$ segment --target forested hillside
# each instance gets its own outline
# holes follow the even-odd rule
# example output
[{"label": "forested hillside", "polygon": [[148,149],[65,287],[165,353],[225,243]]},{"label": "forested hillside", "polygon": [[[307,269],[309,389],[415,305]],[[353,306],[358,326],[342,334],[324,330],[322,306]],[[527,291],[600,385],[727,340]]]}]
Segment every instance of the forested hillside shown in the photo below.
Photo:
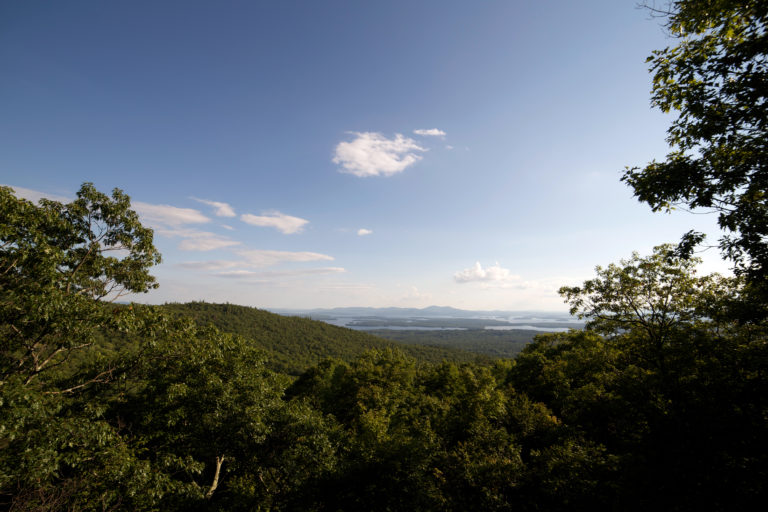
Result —
[{"label": "forested hillside", "polygon": [[537,331],[521,329],[501,330],[488,330],[484,329],[417,331],[410,330],[378,329],[367,332],[385,339],[407,344],[420,344],[467,351],[483,355],[490,358],[510,358],[515,356],[536,337]]},{"label": "forested hillside", "polygon": [[365,332],[339,327],[323,322],[300,317],[279,315],[255,308],[228,304],[215,304],[200,302],[182,304],[165,304],[160,308],[172,316],[187,318],[202,326],[211,324],[223,332],[240,335],[253,342],[255,346],[269,353],[269,367],[277,371],[296,375],[327,358],[336,358],[346,361],[354,360],[368,350],[397,348],[419,361],[437,363],[444,361],[464,362],[475,361],[481,356],[457,349],[432,347],[425,343],[420,344],[391,342]]}]

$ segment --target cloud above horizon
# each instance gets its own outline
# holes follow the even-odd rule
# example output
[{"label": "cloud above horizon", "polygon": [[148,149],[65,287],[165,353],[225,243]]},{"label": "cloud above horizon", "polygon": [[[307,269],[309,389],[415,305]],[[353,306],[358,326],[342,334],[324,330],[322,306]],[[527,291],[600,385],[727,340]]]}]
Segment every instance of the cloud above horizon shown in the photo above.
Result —
[{"label": "cloud above horizon", "polygon": [[177,229],[157,228],[156,232],[164,236],[171,237],[180,237],[184,239],[179,243],[178,248],[185,251],[208,251],[230,247],[241,245],[241,242],[233,240],[225,236],[219,235],[215,233],[190,229]]},{"label": "cloud above horizon", "polygon": [[334,257],[324,254],[304,251],[299,252],[268,250],[240,250],[235,252],[243,258],[246,263],[250,266],[257,267],[264,267],[273,265],[284,262],[299,262],[322,261],[333,261]]},{"label": "cloud above horizon", "polygon": [[304,226],[310,222],[308,220],[297,217],[284,214],[278,211],[273,211],[259,216],[251,214],[244,214],[240,216],[241,221],[251,225],[262,227],[272,227],[280,231],[285,234],[293,234],[301,232]]},{"label": "cloud above horizon", "polygon": [[233,208],[227,203],[191,197],[195,201],[214,207],[214,214],[219,217],[235,217],[236,214]]},{"label": "cloud above horizon", "polygon": [[187,227],[184,225],[206,223],[212,220],[195,209],[178,207],[167,205],[160,205],[141,202],[134,202],[133,204],[143,223],[154,229],[157,234],[171,238],[182,238],[177,248],[184,251],[209,251],[241,245],[241,242],[233,240],[225,236],[210,232]]},{"label": "cloud above horizon", "polygon": [[37,203],[43,198],[64,203],[70,202],[74,199],[68,197],[59,195],[46,193],[31,189],[4,184],[0,184],[0,186],[4,186],[12,188],[17,197],[25,199],[34,203]]},{"label": "cloud above horizon", "polygon": [[431,129],[420,129],[414,130],[414,134],[422,136],[428,136],[445,137],[447,132],[436,128]]},{"label": "cloud above horizon", "polygon": [[232,278],[245,278],[268,279],[290,277],[295,277],[332,274],[345,273],[346,269],[339,267],[320,267],[318,268],[303,269],[282,271],[265,271],[237,270],[221,272],[214,274],[219,277]]},{"label": "cloud above horizon", "polygon": [[[138,201],[132,201],[131,206],[140,216],[143,222],[156,226],[160,225],[171,226],[178,226],[191,223],[208,223],[210,219],[197,210],[188,208],[181,208],[168,205],[146,203]],[[0,186],[7,186],[13,189],[17,197],[23,198],[36,203],[41,199],[44,198],[65,203],[70,202],[75,199],[17,186],[0,184]]]},{"label": "cloud above horizon", "polygon": [[[305,251],[286,251],[251,249],[238,249],[233,251],[241,258],[237,260],[223,260],[191,261],[178,263],[180,267],[196,270],[221,271],[228,269],[234,269],[228,272],[218,272],[218,276],[241,274],[246,276],[246,269],[269,267],[283,263],[297,263],[319,261],[333,261],[334,257],[324,254]],[[312,269],[308,269],[306,273],[311,273]]]},{"label": "cloud above horizon", "polygon": [[357,231],[357,235],[360,236],[364,236],[369,235],[373,233],[373,231],[368,229],[362,228]]},{"label": "cloud above horizon", "polygon": [[209,223],[211,219],[204,215],[200,211],[189,208],[183,208],[161,204],[153,204],[135,201],[131,205],[145,222],[153,226],[180,226],[186,224]]},{"label": "cloud above horizon", "polygon": [[519,280],[519,276],[511,274],[510,270],[501,267],[498,263],[489,267],[483,268],[480,262],[476,262],[474,266],[463,270],[454,274],[454,280],[458,283],[469,283],[473,282],[490,283],[507,283]]},{"label": "cloud above horizon", "polygon": [[432,294],[423,292],[419,290],[416,286],[411,286],[406,293],[399,298],[399,302],[415,303],[422,304],[432,300],[433,297]]},{"label": "cloud above horizon", "polygon": [[416,141],[397,133],[394,138],[390,139],[377,132],[349,132],[356,136],[352,141],[340,142],[336,147],[333,162],[342,166],[340,172],[352,174],[359,177],[384,176],[390,176],[401,172],[423,158],[416,152],[424,152],[428,150],[418,145]]}]

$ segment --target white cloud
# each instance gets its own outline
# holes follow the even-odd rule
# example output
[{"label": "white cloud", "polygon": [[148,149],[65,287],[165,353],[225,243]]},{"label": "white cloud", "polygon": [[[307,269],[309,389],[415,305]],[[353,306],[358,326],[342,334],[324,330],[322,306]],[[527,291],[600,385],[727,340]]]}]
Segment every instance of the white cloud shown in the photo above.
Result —
[{"label": "white cloud", "polygon": [[169,226],[179,226],[184,224],[207,223],[210,219],[197,210],[188,208],[181,208],[168,205],[159,205],[140,202],[133,202],[132,205],[145,223],[154,226],[162,225]]},{"label": "white cloud", "polygon": [[[211,220],[196,209],[182,208],[166,205],[158,205],[136,201],[132,203],[132,207],[139,215],[142,223],[153,228],[158,235],[170,237],[178,237],[183,239],[178,246],[180,250],[191,251],[207,251],[240,245],[240,242],[213,233],[180,227],[186,224],[206,223]],[[68,203],[70,199],[19,187],[13,187],[18,196],[37,202],[42,197]],[[208,204],[213,202],[198,200]],[[225,203],[215,203],[220,206]]]},{"label": "white cloud", "polygon": [[421,302],[428,301],[432,300],[432,295],[429,293],[422,292],[415,286],[411,286],[405,294],[401,296],[399,300],[402,301],[412,302],[413,301]]},{"label": "white cloud", "polygon": [[[239,242],[214,233],[182,227],[186,224],[210,223],[210,219],[197,210],[193,209],[146,203],[134,200],[132,207],[139,215],[142,223],[153,228],[158,235],[169,237],[183,238],[178,247],[182,250],[189,251],[207,251],[242,245]],[[12,187],[18,196],[35,202],[44,197],[62,202],[69,202],[71,199],[20,187]],[[213,204],[213,202],[198,200],[207,204]],[[223,202],[214,204],[227,206]]]},{"label": "white cloud", "polygon": [[261,216],[257,216],[252,214],[244,214],[239,218],[245,223],[257,226],[266,227],[273,227],[285,234],[294,234],[302,231],[304,225],[309,224],[308,220],[284,214],[276,211],[277,212],[270,212]]},{"label": "white cloud", "polygon": [[266,250],[241,250],[236,253],[244,258],[244,263],[249,266],[256,267],[264,267],[273,265],[284,262],[331,261],[335,259],[331,256],[313,252],[297,252]]},{"label": "white cloud", "polygon": [[197,237],[195,238],[186,239],[179,243],[178,249],[189,251],[209,251],[233,246],[240,245],[240,242],[225,239],[216,237],[207,238],[201,237]]},{"label": "white cloud", "polygon": [[[217,271],[229,269],[234,269],[228,272],[221,272],[216,275],[249,275],[254,272],[247,269],[268,267],[282,263],[309,262],[314,261],[334,261],[333,256],[312,252],[298,252],[267,250],[238,249],[234,251],[240,258],[236,260],[223,260],[191,261],[179,263],[180,267],[196,270],[206,270]],[[312,268],[305,272],[312,273]]]},{"label": "white cloud", "polygon": [[377,132],[352,132],[356,137],[352,141],[339,143],[336,147],[333,162],[342,165],[342,172],[349,173],[359,177],[380,176],[389,176],[401,172],[423,158],[415,152],[427,151],[412,139],[397,133],[394,139],[389,139]]},{"label": "white cloud", "polygon": [[168,237],[184,239],[178,245],[179,250],[188,251],[208,251],[239,246],[241,242],[233,240],[225,236],[206,231],[202,231],[184,226],[188,224],[209,223],[210,219],[197,210],[188,208],[181,208],[168,205],[159,205],[140,202],[134,202],[133,204],[143,223],[152,227],[157,234]]},{"label": "white cloud", "polygon": [[191,251],[207,251],[240,245],[241,243],[224,236],[209,232],[185,228],[169,228],[161,227],[156,229],[156,233],[169,237],[178,237],[183,238],[178,247],[182,250]]},{"label": "white cloud", "polygon": [[72,201],[72,198],[38,191],[36,190],[19,187],[10,185],[0,184],[0,186],[6,186],[12,188],[16,196],[20,198],[26,199],[34,203],[36,203],[43,198],[64,203],[68,203]]},{"label": "white cloud", "polygon": [[[178,226],[191,223],[205,223],[211,220],[197,210],[185,208],[180,208],[168,205],[159,205],[146,203],[137,201],[131,203],[132,208],[140,215],[142,222],[154,226]],[[35,202],[42,198],[45,198],[61,202],[69,202],[74,199],[25,188],[7,185],[2,186],[9,186],[13,189],[17,196]]]},{"label": "white cloud", "polygon": [[431,129],[420,129],[414,130],[414,133],[421,136],[430,136],[445,137],[447,133],[443,131],[436,128]]},{"label": "white cloud", "polygon": [[446,144],[445,149],[449,150],[453,150],[454,148],[455,147],[451,145],[447,145]]},{"label": "white cloud", "polygon": [[477,261],[473,267],[463,270],[454,274],[454,280],[459,283],[479,282],[492,283],[503,283],[517,280],[521,277],[511,274],[509,270],[501,267],[498,264],[485,268]]},{"label": "white cloud", "polygon": [[215,209],[215,215],[221,217],[235,217],[236,214],[233,208],[227,203],[208,200],[192,197],[192,199],[201,203],[211,206]]},{"label": "white cloud", "polygon": [[224,237],[210,233],[202,232],[194,235],[193,237],[187,238],[178,245],[179,249],[189,251],[207,251],[236,246],[241,244],[241,242],[228,239]]},{"label": "white cloud", "polygon": [[207,261],[191,261],[178,263],[178,266],[194,270],[218,270],[240,266],[242,262],[227,260],[209,260]]},{"label": "white cloud", "polygon": [[362,228],[357,231],[357,235],[360,236],[364,236],[369,235],[373,233],[373,231],[368,229]]},{"label": "white cloud", "polygon": [[346,269],[339,267],[324,267],[320,268],[300,269],[299,270],[285,271],[261,272],[246,270],[237,270],[221,272],[215,274],[220,277],[243,278],[251,278],[264,279],[318,275],[345,273]]},{"label": "white cloud", "polygon": [[[132,201],[131,206],[140,216],[142,222],[153,227],[172,226],[179,226],[184,224],[197,223],[208,223],[210,219],[197,210],[193,209],[176,207],[168,205],[159,205],[146,203],[138,201]],[[43,198],[49,199],[61,202],[69,202],[74,199],[47,193],[21,187],[11,186],[18,197],[21,197],[31,201],[36,202]]]}]

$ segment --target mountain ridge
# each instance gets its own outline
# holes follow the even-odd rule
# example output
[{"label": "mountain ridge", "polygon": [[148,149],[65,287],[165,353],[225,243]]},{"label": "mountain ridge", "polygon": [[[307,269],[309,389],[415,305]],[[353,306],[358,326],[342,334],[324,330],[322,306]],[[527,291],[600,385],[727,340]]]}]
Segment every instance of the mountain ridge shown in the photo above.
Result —
[{"label": "mountain ridge", "polygon": [[526,310],[467,310],[446,306],[433,305],[423,308],[386,307],[347,307],[325,308],[296,309],[278,308],[267,308],[268,311],[284,315],[323,315],[356,316],[362,317],[369,316],[398,318],[409,317],[424,317],[429,318],[442,317],[467,318],[490,317],[502,317],[519,316],[526,317],[541,316],[553,318],[572,319],[573,317],[568,312],[554,311]]}]

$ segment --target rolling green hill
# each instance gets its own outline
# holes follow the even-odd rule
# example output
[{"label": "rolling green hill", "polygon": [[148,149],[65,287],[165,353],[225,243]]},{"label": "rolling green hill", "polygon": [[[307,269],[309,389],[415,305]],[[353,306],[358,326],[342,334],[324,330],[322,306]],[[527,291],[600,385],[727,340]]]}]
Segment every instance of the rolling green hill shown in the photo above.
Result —
[{"label": "rolling green hill", "polygon": [[300,317],[283,316],[255,308],[230,304],[217,304],[200,302],[166,304],[161,307],[171,315],[191,318],[200,325],[212,324],[223,332],[238,334],[253,341],[270,354],[270,364],[276,371],[296,375],[324,359],[335,358],[348,361],[356,359],[367,350],[396,347],[420,361],[434,363],[446,361],[464,362],[484,360],[483,356],[456,349],[402,343],[386,340],[364,332],[335,326],[323,322]]},{"label": "rolling green hill", "polygon": [[376,329],[367,332],[385,339],[405,344],[414,344],[458,350],[462,350],[487,356],[493,358],[513,358],[528,344],[532,342],[535,336],[544,333],[539,331],[521,329],[501,330],[472,329],[452,330],[434,330],[430,331],[416,330]]}]

